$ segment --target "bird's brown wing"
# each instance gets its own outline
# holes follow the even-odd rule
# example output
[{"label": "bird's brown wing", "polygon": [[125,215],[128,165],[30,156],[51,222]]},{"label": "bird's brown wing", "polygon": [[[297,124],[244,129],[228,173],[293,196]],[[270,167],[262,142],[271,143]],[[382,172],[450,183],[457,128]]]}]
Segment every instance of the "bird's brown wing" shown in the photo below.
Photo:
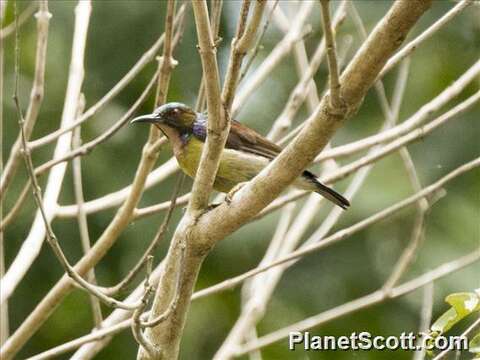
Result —
[{"label": "bird's brown wing", "polygon": [[230,130],[225,147],[231,149],[238,150],[272,159],[276,157],[281,152],[282,148],[270,141],[253,130],[232,119],[232,121]]}]

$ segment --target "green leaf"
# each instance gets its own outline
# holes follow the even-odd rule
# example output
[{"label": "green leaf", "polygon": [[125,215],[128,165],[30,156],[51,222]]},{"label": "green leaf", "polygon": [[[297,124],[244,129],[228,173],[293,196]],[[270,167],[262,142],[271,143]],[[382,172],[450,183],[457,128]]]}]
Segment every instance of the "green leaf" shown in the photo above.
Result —
[{"label": "green leaf", "polygon": [[443,314],[433,323],[430,330],[438,334],[444,333],[446,332],[461,319],[453,307],[452,307]]},{"label": "green leaf", "polygon": [[474,292],[469,293],[466,292],[458,293],[451,294],[446,297],[446,302],[453,306],[438,318],[431,327],[431,331],[439,333],[445,333],[457,323],[467,316],[476,311],[480,311],[480,296]]},{"label": "green leaf", "polygon": [[469,345],[469,350],[472,354],[473,353],[477,354],[476,358],[478,358],[480,355],[480,332],[479,332],[470,340]]},{"label": "green leaf", "polygon": [[465,312],[467,315],[475,311],[480,311],[480,297],[477,293],[473,292],[470,293],[464,292],[462,293],[457,293],[451,294],[446,297],[446,302],[453,306],[459,313]]}]

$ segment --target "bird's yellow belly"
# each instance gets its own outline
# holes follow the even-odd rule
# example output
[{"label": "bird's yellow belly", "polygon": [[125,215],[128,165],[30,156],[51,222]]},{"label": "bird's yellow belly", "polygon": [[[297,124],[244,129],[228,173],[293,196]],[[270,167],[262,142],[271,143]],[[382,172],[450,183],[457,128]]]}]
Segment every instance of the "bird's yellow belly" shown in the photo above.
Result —
[{"label": "bird's yellow belly", "polygon": [[[249,181],[265,167],[270,161],[263,157],[245,153],[240,151],[229,149],[225,149],[222,153],[218,170],[214,185],[214,189],[221,192],[229,192],[233,187],[239,183]],[[200,159],[204,144],[193,136],[182,149],[175,154],[180,167],[188,176],[194,178],[199,165]]]}]

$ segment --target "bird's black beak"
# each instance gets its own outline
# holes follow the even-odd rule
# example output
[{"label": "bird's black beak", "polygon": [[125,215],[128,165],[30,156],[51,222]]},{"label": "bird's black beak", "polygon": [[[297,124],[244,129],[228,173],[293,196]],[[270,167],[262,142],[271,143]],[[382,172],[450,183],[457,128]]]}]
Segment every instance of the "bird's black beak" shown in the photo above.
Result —
[{"label": "bird's black beak", "polygon": [[135,118],[130,121],[130,124],[139,123],[150,123],[161,122],[161,119],[159,118],[154,114],[146,114],[148,115],[143,115]]}]

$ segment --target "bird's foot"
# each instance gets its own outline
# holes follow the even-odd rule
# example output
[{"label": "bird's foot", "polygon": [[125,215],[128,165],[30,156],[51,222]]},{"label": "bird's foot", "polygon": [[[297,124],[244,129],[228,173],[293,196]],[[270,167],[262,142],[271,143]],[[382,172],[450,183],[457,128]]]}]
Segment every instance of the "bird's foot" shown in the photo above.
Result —
[{"label": "bird's foot", "polygon": [[227,194],[225,198],[225,202],[229,205],[232,201],[234,196],[247,182],[241,182],[234,186]]},{"label": "bird's foot", "polygon": [[[213,203],[209,204],[205,210],[205,212],[206,212],[210,211],[214,209],[220,205],[222,204],[220,203]],[[186,206],[182,207],[183,214],[184,213],[187,211],[187,206]]]},{"label": "bird's foot", "polygon": [[220,203],[212,203],[208,205],[206,209],[207,212],[212,210],[219,206],[220,205],[222,204]]}]

